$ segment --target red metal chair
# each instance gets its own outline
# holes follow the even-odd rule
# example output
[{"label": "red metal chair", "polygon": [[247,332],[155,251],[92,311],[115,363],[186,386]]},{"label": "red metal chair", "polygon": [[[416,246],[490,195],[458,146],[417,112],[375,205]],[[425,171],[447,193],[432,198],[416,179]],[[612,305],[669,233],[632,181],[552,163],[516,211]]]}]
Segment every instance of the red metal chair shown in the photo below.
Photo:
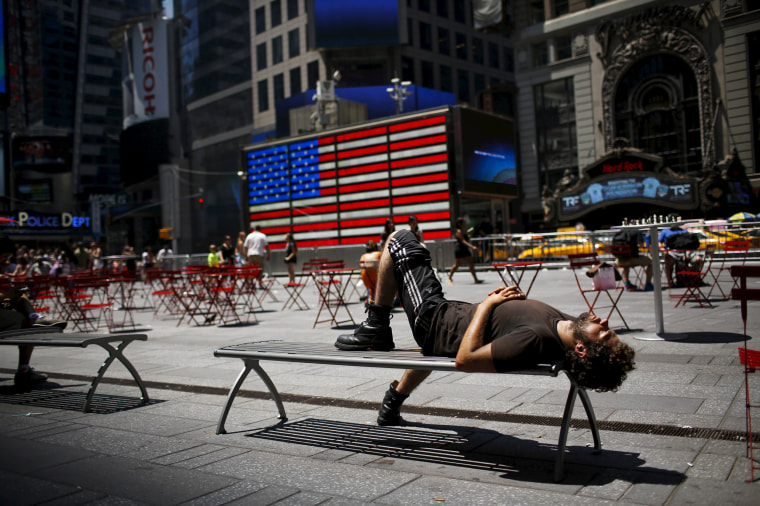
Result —
[{"label": "red metal chair", "polygon": [[678,299],[675,306],[684,305],[690,300],[697,302],[701,307],[712,306],[706,294],[702,291],[702,287],[707,285],[705,280],[711,268],[714,257],[714,250],[705,250],[701,262],[694,267],[682,270],[676,270],[676,278],[684,284],[685,288],[684,292],[680,294],[671,294],[671,297]]},{"label": "red metal chair", "polygon": [[[751,241],[744,241],[736,240],[734,241],[726,241],[723,245],[723,249],[715,252],[716,259],[709,273],[712,281],[712,285],[707,295],[708,299],[716,288],[721,294],[724,300],[728,299],[730,295],[730,289],[727,294],[720,285],[723,272],[730,275],[730,270],[733,265],[744,266],[748,252],[751,245]],[[737,287],[735,280],[732,289]]]},{"label": "red metal chair", "polygon": [[[587,305],[589,312],[598,316],[603,319],[609,319],[615,311],[624,323],[626,329],[630,329],[618,307],[619,301],[625,289],[618,280],[616,281],[615,286],[607,289],[595,288],[583,288],[581,281],[581,277],[586,285],[591,281],[586,275],[586,271],[593,267],[598,266],[600,262],[596,253],[588,253],[584,254],[572,254],[568,256],[571,268],[575,277],[580,292]],[[598,309],[605,311],[609,309],[606,315],[596,313]],[[605,297],[601,297],[603,293]]]},{"label": "red metal chair", "polygon": [[748,457],[751,465],[751,481],[754,482],[754,470],[760,470],[760,464],[754,459],[754,450],[760,450],[760,445],[754,442],[751,421],[752,410],[760,408],[760,404],[751,402],[748,374],[755,372],[760,366],[760,351],[747,349],[747,325],[748,307],[747,302],[751,300],[756,301],[760,300],[760,289],[756,288],[752,289],[747,288],[747,278],[760,278],[760,266],[731,266],[730,273],[737,286],[731,290],[731,299],[740,301],[740,308],[744,331],[744,348],[739,348],[740,362],[744,365],[745,383],[746,417],[747,436],[746,440]]},{"label": "red metal chair", "polygon": [[112,319],[112,310],[113,302],[108,301],[108,284],[107,280],[86,275],[72,275],[57,279],[63,292],[63,297],[61,307],[62,317],[73,324],[75,328],[81,332],[97,331],[105,320],[106,325],[110,330]]},{"label": "red metal chair", "polygon": [[[643,288],[646,277],[647,267],[640,265],[629,266],[629,281],[637,288]],[[608,247],[611,254],[617,258],[628,259],[632,257],[632,252],[630,244],[610,244]],[[635,281],[632,281],[630,273],[635,275]]]}]

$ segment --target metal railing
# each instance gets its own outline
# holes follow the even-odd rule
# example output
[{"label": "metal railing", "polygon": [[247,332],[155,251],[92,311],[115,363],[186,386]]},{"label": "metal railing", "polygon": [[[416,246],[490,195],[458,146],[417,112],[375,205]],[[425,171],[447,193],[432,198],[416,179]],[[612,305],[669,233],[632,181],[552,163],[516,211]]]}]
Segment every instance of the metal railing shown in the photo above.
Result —
[{"label": "metal railing", "polygon": [[[475,263],[481,267],[495,263],[524,260],[541,260],[550,265],[565,265],[569,254],[596,252],[602,260],[614,260],[608,249],[616,230],[599,230],[595,231],[584,231],[493,235],[486,237],[471,238],[471,242],[482,250],[473,254]],[[751,244],[748,260],[760,260],[760,222],[738,224],[720,223],[715,224],[696,222],[688,225],[689,230],[698,232],[703,238],[699,248],[719,249],[726,240],[749,240]],[[364,244],[320,247],[299,248],[296,270],[300,271],[304,262],[318,258],[325,258],[329,260],[343,260],[348,267],[354,266],[358,268],[359,259],[365,251]],[[425,241],[425,245],[431,253],[433,267],[441,270],[448,270],[454,262],[454,252],[456,241],[451,239]],[[206,264],[207,253],[168,256],[163,259],[161,267],[179,269],[189,265]],[[264,268],[269,275],[281,275],[286,272],[284,260],[284,250],[274,250]]]}]

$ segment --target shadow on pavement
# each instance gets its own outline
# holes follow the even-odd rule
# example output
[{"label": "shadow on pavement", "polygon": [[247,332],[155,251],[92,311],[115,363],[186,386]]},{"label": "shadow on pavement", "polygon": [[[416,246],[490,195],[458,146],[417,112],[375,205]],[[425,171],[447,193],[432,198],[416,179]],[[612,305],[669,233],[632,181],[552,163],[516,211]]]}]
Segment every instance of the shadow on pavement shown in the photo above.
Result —
[{"label": "shadow on pavement", "polygon": [[[36,409],[45,408],[77,411],[82,412],[87,396],[87,391],[75,391],[67,389],[74,388],[89,387],[89,384],[68,385],[64,387],[57,383],[48,381],[31,388],[24,388],[13,385],[0,385],[0,403],[25,406]],[[110,414],[165,402],[160,400],[151,400],[144,404],[139,397],[129,397],[96,393],[93,397],[89,412],[99,414]]]},{"label": "shadow on pavement", "polygon": [[[733,343],[743,342],[745,338],[743,334],[738,333],[720,332],[695,332],[673,333],[666,332],[661,336],[666,340],[670,339],[699,344],[710,344]],[[747,340],[751,340],[751,336],[747,336]]]},{"label": "shadow on pavement", "polygon": [[[517,438],[487,429],[445,425],[411,424],[401,427],[385,427],[339,421],[308,418],[293,422],[281,422],[273,426],[257,430],[247,435],[249,437],[365,454],[391,459],[397,459],[497,472],[501,478],[523,481],[552,483],[557,449],[555,444]],[[564,484],[586,485],[591,481],[601,484],[622,480],[634,483],[645,483],[665,485],[677,485],[686,478],[682,473],[666,469],[644,467],[645,461],[635,453],[604,450],[598,454],[591,448],[570,446],[566,455]]]}]

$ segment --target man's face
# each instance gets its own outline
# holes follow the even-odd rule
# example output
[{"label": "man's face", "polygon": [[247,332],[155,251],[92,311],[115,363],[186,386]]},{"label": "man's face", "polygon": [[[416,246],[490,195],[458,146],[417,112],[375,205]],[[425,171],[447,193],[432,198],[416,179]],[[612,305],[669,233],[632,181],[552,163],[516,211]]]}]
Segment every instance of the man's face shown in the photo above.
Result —
[{"label": "man's face", "polygon": [[608,346],[613,346],[619,342],[619,339],[614,330],[609,329],[608,323],[608,319],[601,320],[598,316],[590,315],[588,322],[583,329],[585,335],[590,341],[602,343]]}]

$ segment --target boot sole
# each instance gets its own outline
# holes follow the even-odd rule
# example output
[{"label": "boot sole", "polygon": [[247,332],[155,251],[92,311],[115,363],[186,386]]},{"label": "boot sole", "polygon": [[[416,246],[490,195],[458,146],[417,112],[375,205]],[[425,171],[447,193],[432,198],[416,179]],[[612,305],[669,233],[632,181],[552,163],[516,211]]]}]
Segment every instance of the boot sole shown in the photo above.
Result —
[{"label": "boot sole", "polygon": [[335,341],[335,347],[342,350],[351,351],[367,351],[371,350],[378,351],[389,351],[395,348],[395,344],[391,342],[389,347],[384,346],[380,347],[371,345],[359,344],[347,344]]}]

